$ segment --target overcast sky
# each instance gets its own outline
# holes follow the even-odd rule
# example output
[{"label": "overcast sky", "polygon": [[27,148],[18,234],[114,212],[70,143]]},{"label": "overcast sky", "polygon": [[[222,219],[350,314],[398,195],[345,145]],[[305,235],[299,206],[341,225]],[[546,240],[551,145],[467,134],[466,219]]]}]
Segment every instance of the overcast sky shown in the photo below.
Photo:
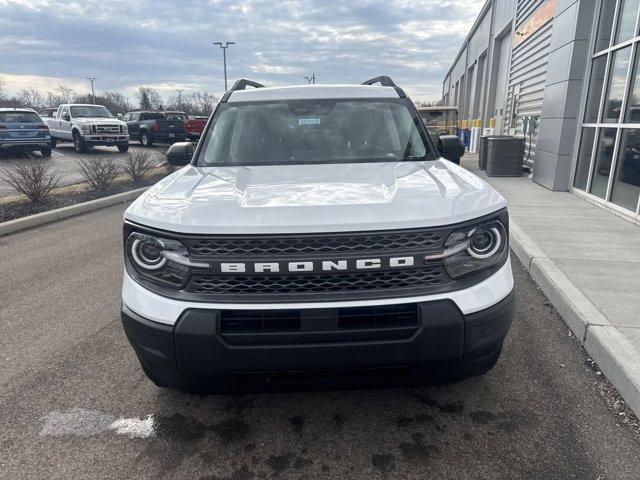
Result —
[{"label": "overcast sky", "polygon": [[439,99],[442,80],[482,5],[481,0],[421,0],[366,1],[350,0],[256,0],[234,1],[208,0],[147,0],[125,1],[95,0],[70,1],[50,0],[0,0],[0,78],[11,93],[26,87],[52,91],[59,82],[83,92],[89,88],[85,77],[95,76],[97,90],[117,90],[131,97],[138,85],[155,86],[164,97],[175,95],[175,89],[206,90],[219,94],[224,88],[221,50],[211,43],[218,41],[236,41],[228,50],[228,80],[245,77],[273,85],[305,83],[304,76],[315,73],[319,83],[358,83],[373,76],[388,74],[416,100]]}]

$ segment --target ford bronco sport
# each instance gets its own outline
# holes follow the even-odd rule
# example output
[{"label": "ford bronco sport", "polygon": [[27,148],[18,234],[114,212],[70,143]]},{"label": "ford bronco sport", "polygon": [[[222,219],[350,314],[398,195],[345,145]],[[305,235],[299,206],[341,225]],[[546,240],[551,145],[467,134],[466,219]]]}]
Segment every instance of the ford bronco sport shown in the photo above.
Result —
[{"label": "ford bronco sport", "polygon": [[249,80],[240,80],[221,98],[196,148],[189,143],[173,144],[167,156],[173,165],[187,165],[150,188],[127,209],[124,216],[124,270],[122,315],[123,327],[148,377],[159,386],[189,391],[220,390],[246,382],[318,376],[357,379],[379,373],[396,378],[455,379],[488,372],[497,361],[514,313],[513,277],[509,261],[508,218],[505,199],[482,180],[454,163],[465,151],[457,137],[441,136],[435,146],[411,101],[389,77],[379,77],[358,85],[266,88]]}]

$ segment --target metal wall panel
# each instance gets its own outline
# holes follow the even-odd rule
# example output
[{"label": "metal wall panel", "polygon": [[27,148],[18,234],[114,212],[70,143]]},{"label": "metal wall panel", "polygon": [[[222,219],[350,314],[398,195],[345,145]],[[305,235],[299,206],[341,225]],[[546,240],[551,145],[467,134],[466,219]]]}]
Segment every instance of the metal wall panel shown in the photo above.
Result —
[{"label": "metal wall panel", "polygon": [[493,31],[496,36],[503,32],[504,29],[510,26],[515,16],[517,8],[517,4],[516,0],[494,0],[494,27]]},{"label": "metal wall panel", "polygon": [[[506,104],[506,111],[503,132],[520,136],[524,136],[524,122],[526,117],[535,117],[537,126],[531,135],[526,135],[526,151],[528,155],[527,165],[531,167],[535,159],[535,152],[544,95],[548,60],[550,48],[553,21],[552,20],[528,36],[525,41],[514,48],[512,53]],[[519,0],[516,21],[521,23],[534,14],[537,8],[544,4],[546,0]]]}]

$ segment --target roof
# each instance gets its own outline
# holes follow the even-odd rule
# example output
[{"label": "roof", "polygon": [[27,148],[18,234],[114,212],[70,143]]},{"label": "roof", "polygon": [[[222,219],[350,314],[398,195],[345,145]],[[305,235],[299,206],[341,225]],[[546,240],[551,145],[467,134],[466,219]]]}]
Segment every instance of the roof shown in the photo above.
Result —
[{"label": "roof", "polygon": [[10,108],[0,108],[0,112],[28,112],[37,113],[34,109],[23,107],[12,107]]},{"label": "roof", "polygon": [[457,106],[431,106],[427,107],[419,107],[416,109],[420,112],[425,111],[448,111],[457,110]]},{"label": "roof", "polygon": [[298,86],[276,87],[255,88],[233,91],[227,101],[228,103],[262,101],[291,100],[320,99],[341,99],[364,98],[400,98],[395,88],[375,85],[302,85]]}]

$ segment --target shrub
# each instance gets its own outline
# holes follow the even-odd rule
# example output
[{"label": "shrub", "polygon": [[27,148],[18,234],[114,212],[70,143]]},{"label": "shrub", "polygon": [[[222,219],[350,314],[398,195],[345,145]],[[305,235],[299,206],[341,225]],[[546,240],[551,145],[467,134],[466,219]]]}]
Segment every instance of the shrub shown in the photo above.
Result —
[{"label": "shrub", "polygon": [[125,158],[122,165],[123,171],[135,182],[140,182],[143,178],[155,165],[154,161],[148,152],[141,150],[137,150],[129,153]]},{"label": "shrub", "polygon": [[77,162],[78,171],[87,182],[95,189],[101,191],[109,189],[112,185],[114,181],[121,173],[121,168],[117,158],[108,156],[96,156],[94,157],[88,157],[78,161]]},{"label": "shrub", "polygon": [[31,202],[38,202],[47,197],[51,191],[57,186],[61,178],[61,173],[51,171],[51,166],[46,160],[36,159],[17,164],[5,172],[7,183],[18,192],[28,197]]}]

